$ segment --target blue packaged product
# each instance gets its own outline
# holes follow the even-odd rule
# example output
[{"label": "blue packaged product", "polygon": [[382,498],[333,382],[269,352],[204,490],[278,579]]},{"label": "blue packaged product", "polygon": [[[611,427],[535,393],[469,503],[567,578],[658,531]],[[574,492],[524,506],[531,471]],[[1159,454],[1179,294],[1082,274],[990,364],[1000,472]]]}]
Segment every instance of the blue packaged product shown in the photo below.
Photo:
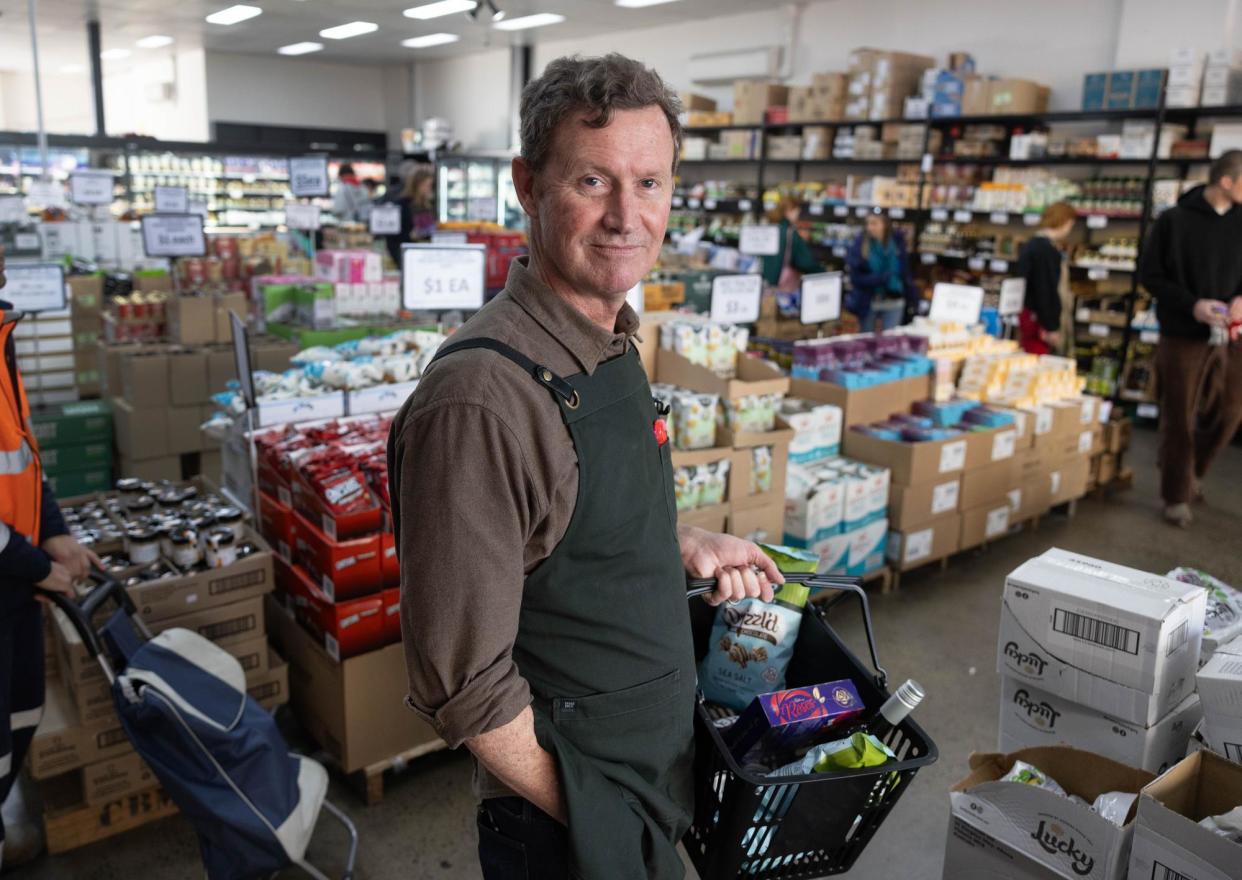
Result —
[{"label": "blue packaged product", "polygon": [[756,764],[772,766],[813,743],[845,721],[859,716],[866,707],[851,681],[843,680],[761,694],[754,697],[736,720],[726,731],[724,738],[735,760],[741,765]]}]

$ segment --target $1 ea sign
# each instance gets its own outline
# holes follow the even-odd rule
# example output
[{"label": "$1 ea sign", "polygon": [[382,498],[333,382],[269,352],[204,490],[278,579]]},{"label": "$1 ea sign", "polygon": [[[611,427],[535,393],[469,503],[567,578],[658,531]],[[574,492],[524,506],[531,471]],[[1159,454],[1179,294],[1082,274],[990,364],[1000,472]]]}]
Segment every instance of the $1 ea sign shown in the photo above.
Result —
[{"label": "$1 ea sign", "polygon": [[483,304],[485,289],[486,249],[484,245],[407,244],[402,247],[403,291],[403,307],[413,310],[479,309]]},{"label": "$1 ea sign", "polygon": [[194,213],[181,214],[153,214],[142,217],[141,222],[144,251],[148,257],[172,257],[203,256],[206,252],[203,217]]}]

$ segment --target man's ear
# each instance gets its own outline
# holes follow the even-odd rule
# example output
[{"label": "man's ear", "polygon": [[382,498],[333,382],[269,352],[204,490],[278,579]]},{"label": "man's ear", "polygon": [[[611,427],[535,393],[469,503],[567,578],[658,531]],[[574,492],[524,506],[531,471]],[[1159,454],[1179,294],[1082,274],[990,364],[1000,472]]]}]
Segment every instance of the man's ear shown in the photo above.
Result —
[{"label": "man's ear", "polygon": [[534,191],[536,175],[521,156],[512,158],[511,171],[516,193],[524,212],[533,220],[537,220],[536,199]]}]

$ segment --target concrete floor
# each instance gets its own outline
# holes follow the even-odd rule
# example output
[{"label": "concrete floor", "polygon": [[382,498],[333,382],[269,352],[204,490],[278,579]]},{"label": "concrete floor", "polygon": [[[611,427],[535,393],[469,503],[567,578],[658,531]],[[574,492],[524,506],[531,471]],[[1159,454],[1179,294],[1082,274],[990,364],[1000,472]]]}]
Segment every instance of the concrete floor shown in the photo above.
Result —
[{"label": "concrete floor", "polygon": [[[1154,433],[1137,429],[1128,461],[1137,474],[1135,489],[1110,499],[1081,501],[1075,519],[1051,516],[1034,532],[1028,530],[979,552],[956,558],[946,573],[935,570],[907,576],[899,593],[872,597],[872,613],[881,660],[895,682],[915,676],[929,694],[917,718],[939,746],[940,762],[922,771],[848,876],[857,880],[901,877],[916,880],[940,877],[948,810],[946,790],[965,775],[970,752],[994,750],[998,718],[995,644],[1000,595],[1005,575],[1022,561],[1055,545],[1157,573],[1185,563],[1208,570],[1227,582],[1242,584],[1242,556],[1236,551],[1242,519],[1242,449],[1232,446],[1222,457],[1206,485],[1207,501],[1191,531],[1176,530],[1160,521]],[[357,876],[362,880],[417,880],[421,878],[479,878],[468,760],[463,754],[440,754],[423,759],[388,780],[384,803],[368,810],[336,780],[332,797],[349,811],[360,828],[361,846]],[[170,880],[201,876],[194,837],[184,821],[178,817],[62,856],[47,857],[12,873],[23,880],[134,880]],[[312,859],[326,867],[338,865],[342,835],[325,820],[311,848]],[[864,649],[854,612],[843,612],[838,628],[861,655]]]}]

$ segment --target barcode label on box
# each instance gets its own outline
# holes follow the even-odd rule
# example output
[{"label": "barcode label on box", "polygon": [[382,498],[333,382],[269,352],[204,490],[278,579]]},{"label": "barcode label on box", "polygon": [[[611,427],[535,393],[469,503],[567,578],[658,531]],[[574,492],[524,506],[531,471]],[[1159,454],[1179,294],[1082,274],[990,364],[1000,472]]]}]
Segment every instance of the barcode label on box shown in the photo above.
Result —
[{"label": "barcode label on box", "polygon": [[1022,503],[1022,490],[1020,489],[1009,490],[1007,494],[1011,512],[1015,514],[1020,510]]},{"label": "barcode label on box", "polygon": [[1186,644],[1188,636],[1188,621],[1183,621],[1173,632],[1170,637],[1168,646],[1166,650],[1166,656],[1170,656],[1175,653]]},{"label": "barcode label on box", "polygon": [[325,649],[332,659],[338,662],[340,661],[340,655],[339,644],[336,638],[326,632],[324,635]]},{"label": "barcode label on box", "polygon": [[1057,496],[1059,494],[1061,483],[1061,471],[1053,471],[1050,475],[1050,491],[1053,496]]},{"label": "barcode label on box", "polygon": [[1051,431],[1053,423],[1053,411],[1047,407],[1040,407],[1036,409],[1035,435],[1043,435]]},{"label": "barcode label on box", "polygon": [[916,562],[929,556],[932,550],[933,528],[928,528],[907,535],[905,549],[902,557],[903,563],[911,563]]},{"label": "barcode label on box", "polygon": [[1152,880],[1195,880],[1195,878],[1183,874],[1166,866],[1158,861],[1153,865]]},{"label": "barcode label on box", "polygon": [[957,509],[960,487],[960,482],[956,479],[936,486],[933,490],[931,514],[936,515]]},{"label": "barcode label on box", "polygon": [[1061,633],[1075,639],[1092,643],[1109,649],[1134,655],[1138,654],[1140,632],[1083,614],[1057,608],[1054,612],[1053,628],[1055,632]]},{"label": "barcode label on box", "polygon": [[1000,432],[994,437],[992,451],[992,461],[1001,461],[1012,457],[1015,453],[1017,434],[1017,430],[1011,429]]},{"label": "barcode label on box", "polygon": [[941,449],[939,467],[939,473],[947,473],[963,469],[966,455],[966,440],[959,440],[944,445]]},{"label": "barcode label on box", "polygon": [[985,526],[985,537],[990,538],[1004,534],[1008,530],[1009,522],[1010,507],[1006,506],[992,510],[988,513]]},{"label": "barcode label on box", "polygon": [[1089,430],[1080,433],[1077,447],[1080,454],[1084,454],[1090,451],[1092,444],[1092,432]]}]

